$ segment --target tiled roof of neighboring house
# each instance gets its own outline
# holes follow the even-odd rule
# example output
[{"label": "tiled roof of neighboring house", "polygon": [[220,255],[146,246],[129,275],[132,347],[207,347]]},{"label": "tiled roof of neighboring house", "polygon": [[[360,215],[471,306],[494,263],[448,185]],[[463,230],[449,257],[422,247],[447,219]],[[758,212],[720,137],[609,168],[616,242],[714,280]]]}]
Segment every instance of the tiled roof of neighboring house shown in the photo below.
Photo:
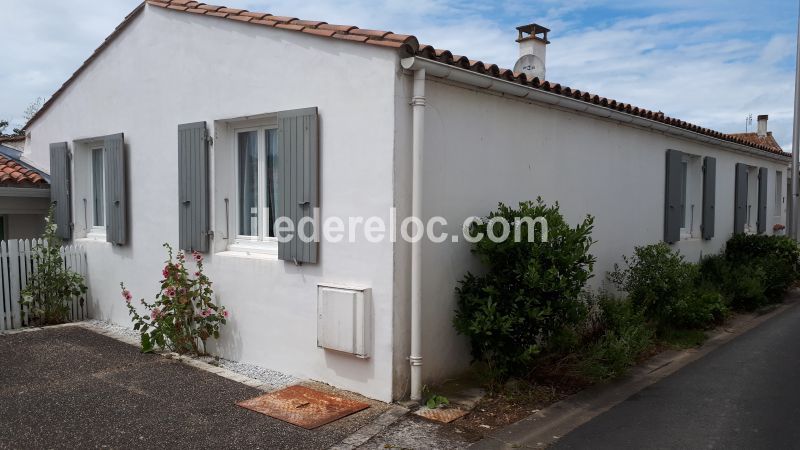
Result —
[{"label": "tiled roof of neighboring house", "polygon": [[0,154],[0,186],[5,187],[47,187],[48,184],[44,177],[37,171],[21,162],[3,154]]},{"label": "tiled roof of neighboring house", "polygon": [[11,136],[0,136],[0,144],[4,143],[5,142],[17,142],[26,140],[24,135],[13,135]]},{"label": "tiled roof of neighboring house", "polygon": [[750,133],[741,133],[731,134],[731,136],[736,138],[741,139],[753,145],[763,145],[767,146],[771,148],[776,152],[781,152],[783,151],[781,147],[775,139],[772,134],[772,132],[768,132],[764,137],[760,136],[755,131]]},{"label": "tiled roof of neighboring house", "polygon": [[713,130],[667,116],[662,112],[657,112],[576,89],[536,78],[530,79],[524,74],[500,68],[496,65],[453,54],[447,50],[437,49],[432,46],[420,44],[415,36],[379,30],[362,29],[351,25],[337,25],[315,20],[308,20],[206,4],[191,0],[146,0],[132,11],[125,19],[84,63],[53,95],[29,121],[25,129],[44,112],[60,94],[82,71],[142,10],[145,4],[183,12],[271,27],[325,37],[396,49],[403,56],[415,56],[425,58],[523,85],[658,122],[722,140],[748,146],[774,154],[789,156],[780,149],[773,146]]}]

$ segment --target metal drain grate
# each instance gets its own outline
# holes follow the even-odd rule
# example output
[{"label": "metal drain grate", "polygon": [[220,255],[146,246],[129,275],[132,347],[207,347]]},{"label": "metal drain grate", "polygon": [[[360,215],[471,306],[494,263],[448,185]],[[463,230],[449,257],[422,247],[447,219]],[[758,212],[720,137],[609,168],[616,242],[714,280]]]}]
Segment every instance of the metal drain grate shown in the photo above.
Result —
[{"label": "metal drain grate", "polygon": [[294,385],[283,389],[237,403],[237,405],[307,429],[313,429],[337,420],[370,407],[365,403],[335,396],[298,385]]}]

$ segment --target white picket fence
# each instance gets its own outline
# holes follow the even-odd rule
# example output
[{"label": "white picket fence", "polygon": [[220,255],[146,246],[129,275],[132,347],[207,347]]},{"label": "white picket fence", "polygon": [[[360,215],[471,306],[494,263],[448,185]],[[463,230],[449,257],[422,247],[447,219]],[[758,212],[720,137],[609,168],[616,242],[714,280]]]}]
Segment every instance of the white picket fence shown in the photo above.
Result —
[{"label": "white picket fence", "polygon": [[[27,325],[24,315],[19,303],[20,293],[27,285],[27,281],[36,270],[36,263],[33,256],[37,245],[43,245],[43,241],[36,239],[31,240],[14,240],[0,241],[0,331],[15,329]],[[71,245],[62,247],[60,251],[65,267],[81,275],[86,279],[86,256],[85,249],[80,246]],[[71,299],[69,319],[73,321],[88,318],[88,293],[81,298],[76,297]]]}]

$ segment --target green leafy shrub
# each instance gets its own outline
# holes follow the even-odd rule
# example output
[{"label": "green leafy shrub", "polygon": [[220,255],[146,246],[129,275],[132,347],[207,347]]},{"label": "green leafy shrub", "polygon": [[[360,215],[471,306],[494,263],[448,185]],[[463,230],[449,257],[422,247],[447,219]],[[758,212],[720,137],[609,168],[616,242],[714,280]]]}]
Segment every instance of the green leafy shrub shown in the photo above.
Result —
[{"label": "green leafy shrub", "polygon": [[687,299],[695,294],[695,285],[698,275],[697,265],[686,262],[679,252],[671,250],[667,244],[659,243],[645,246],[636,247],[632,257],[623,256],[626,267],[621,269],[618,264],[608,278],[621,290],[627,293],[630,300],[636,308],[642,310],[647,318],[657,321],[660,325],[668,325],[676,321],[686,307]]},{"label": "green leafy shrub", "polygon": [[[51,207],[45,222],[45,230],[42,238],[43,244],[35,246],[33,250],[33,261],[36,269],[31,275],[26,286],[21,293],[21,298],[19,302],[22,307],[23,315],[27,309],[27,325],[49,325],[63,323],[68,321],[70,305],[73,297],[82,296],[88,291],[82,276],[66,268],[60,253],[62,241],[56,234],[56,225],[53,219],[53,207]],[[81,298],[82,304],[85,299]]]},{"label": "green leafy shrub", "polygon": [[681,298],[673,305],[670,320],[670,325],[677,328],[698,329],[706,328],[710,325],[717,325],[723,322],[729,311],[723,294],[711,288],[703,288],[694,290],[689,294]]},{"label": "green leafy shrub", "polygon": [[[747,267],[755,269],[759,268],[763,271],[764,294],[768,302],[777,302],[782,300],[786,292],[800,277],[800,247],[790,237],[782,236],[754,235],[736,234],[726,242],[725,257],[734,268]],[[757,274],[750,278],[759,278]]]},{"label": "green leafy shrub", "polygon": [[701,286],[718,290],[725,297],[725,302],[732,310],[754,310],[768,303],[766,288],[767,279],[764,270],[759,264],[751,263],[734,262],[724,254],[706,256],[699,262],[700,280]]},{"label": "green leafy shrub", "polygon": [[653,343],[654,333],[644,316],[643,311],[637,308],[628,299],[617,299],[605,296],[598,301],[599,315],[595,320],[596,326],[593,339],[589,340],[582,351],[579,360],[578,369],[581,375],[592,381],[600,381],[617,377],[625,373]]},{"label": "green leafy shrub", "polygon": [[[181,250],[173,257],[173,249],[167,244],[163,245],[168,251],[169,257],[163,270],[160,290],[152,304],[142,299],[141,304],[149,311],[142,316],[131,303],[132,295],[121,282],[122,295],[134,323],[134,329],[140,332],[143,353],[153,351],[155,347],[171,350],[182,354],[190,352],[201,354],[205,352],[205,342],[209,337],[218,338],[220,327],[226,323],[229,314],[224,307],[217,306],[212,300],[211,282],[203,272],[203,256],[196,252],[191,255],[198,269],[192,275],[187,268],[185,255]],[[202,342],[202,348],[197,342]]]},{"label": "green leafy shrub", "polygon": [[[592,242],[593,217],[589,216],[581,223],[574,227],[569,226],[560,213],[558,204],[547,206],[539,197],[536,202],[522,202],[516,210],[502,204],[487,218],[504,217],[511,226],[511,234],[503,242],[493,242],[487,236],[487,222],[474,226],[472,231],[483,233],[483,238],[476,242],[473,250],[488,271],[483,275],[467,274],[457,289],[458,302],[454,322],[455,330],[469,338],[474,359],[486,364],[490,376],[496,380],[529,367],[550,337],[566,325],[578,323],[584,319],[583,306],[579,299],[579,295],[590,277],[595,259],[589,252]],[[548,230],[547,242],[537,236],[529,242],[534,230],[524,223],[514,223],[515,218],[545,218]],[[522,239],[512,239],[517,231]]]}]

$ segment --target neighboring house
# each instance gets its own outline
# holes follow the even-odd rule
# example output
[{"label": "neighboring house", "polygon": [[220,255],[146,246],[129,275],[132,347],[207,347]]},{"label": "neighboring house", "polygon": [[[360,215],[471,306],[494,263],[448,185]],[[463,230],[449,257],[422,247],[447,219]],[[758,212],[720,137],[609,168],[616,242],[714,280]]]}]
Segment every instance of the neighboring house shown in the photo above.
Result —
[{"label": "neighboring house", "polygon": [[22,137],[0,138],[0,240],[13,239],[24,239],[40,237],[44,229],[45,220],[50,204],[50,195],[48,175],[23,159],[22,148],[26,138]]},{"label": "neighboring house", "polygon": [[4,136],[0,137],[0,145],[12,148],[21,152],[24,150],[25,140],[25,135],[13,135],[11,136]]},{"label": "neighboring house", "polygon": [[[394,207],[398,221],[416,211],[424,219],[443,215],[449,225],[436,228],[457,236],[466,217],[487,215],[501,201],[509,204],[542,196],[548,203],[558,201],[571,224],[592,213],[595,217],[596,288],[608,270],[635,246],[666,240],[691,259],[719,251],[733,232],[771,232],[773,223],[785,223],[784,211],[774,204],[790,159],[781,149],[710,130],[650,111],[525,75],[543,72],[546,29],[536,26],[520,27],[518,43],[524,58],[518,73],[421,44],[412,36],[187,2],[151,0],[136,8],[27,124],[26,156],[50,169],[60,231],[86,247],[95,318],[124,323],[129,321],[118,283],[123,280],[137,297],[157,293],[166,242],[202,251],[219,300],[233,315],[215,349],[219,355],[326,382],[385,401],[408,396],[411,373],[416,388],[452,377],[469,366],[468,347],[451,326],[457,284],[467,271],[481,270],[467,242],[369,242],[360,231],[353,240],[277,243],[272,224],[275,216],[308,217],[318,205],[323,223],[333,217],[388,217]],[[412,315],[411,302],[421,302],[419,315]],[[412,266],[412,251],[421,258]],[[319,343],[344,351],[322,349]]]}]

